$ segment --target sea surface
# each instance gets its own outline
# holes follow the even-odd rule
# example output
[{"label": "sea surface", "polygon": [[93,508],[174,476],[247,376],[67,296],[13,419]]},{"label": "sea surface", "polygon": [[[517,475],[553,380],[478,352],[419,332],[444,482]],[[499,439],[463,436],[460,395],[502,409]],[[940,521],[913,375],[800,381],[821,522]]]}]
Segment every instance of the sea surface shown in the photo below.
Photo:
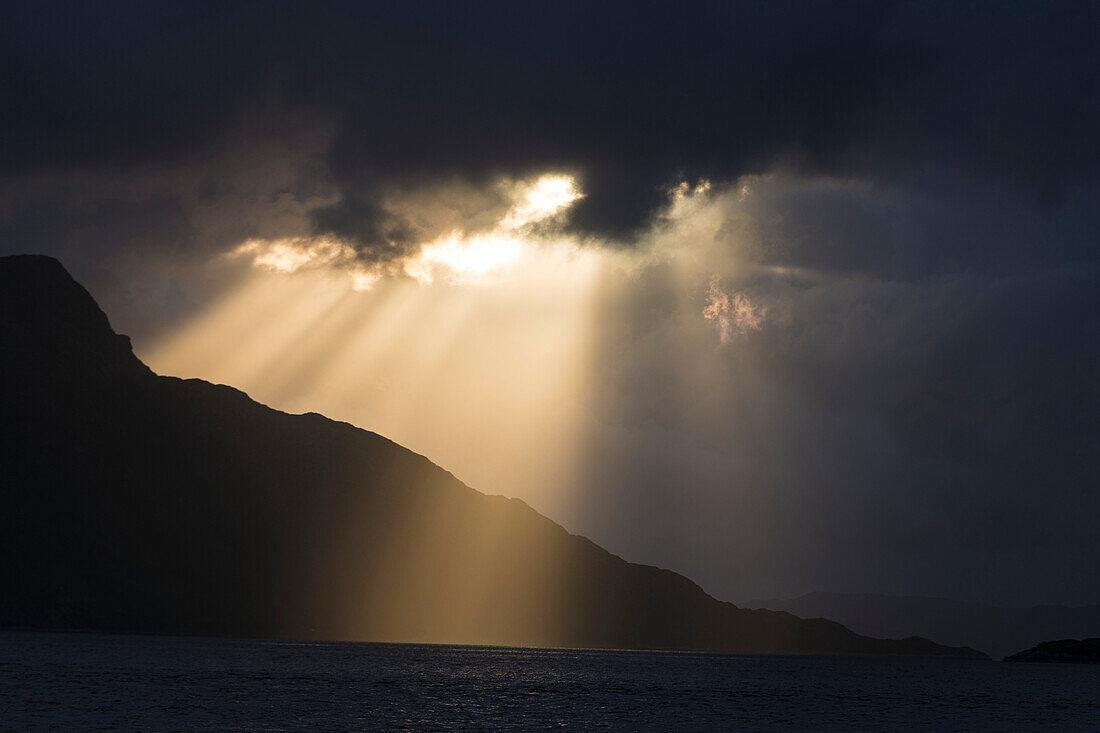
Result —
[{"label": "sea surface", "polygon": [[302,643],[255,640],[0,632],[0,730],[378,730],[519,729],[706,730],[757,729],[834,730],[1100,730],[1100,666],[932,660],[762,656],[345,643]]}]

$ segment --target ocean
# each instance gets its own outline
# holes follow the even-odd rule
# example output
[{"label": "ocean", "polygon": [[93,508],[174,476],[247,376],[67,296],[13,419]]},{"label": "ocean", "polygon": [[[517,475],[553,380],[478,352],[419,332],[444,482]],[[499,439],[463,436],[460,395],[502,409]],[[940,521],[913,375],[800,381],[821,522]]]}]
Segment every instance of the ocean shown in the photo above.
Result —
[{"label": "ocean", "polygon": [[0,632],[0,729],[7,730],[418,730],[482,729],[743,730],[1100,730],[1100,665],[1027,664],[925,659],[770,656],[353,643],[310,643],[233,639],[20,632]]}]

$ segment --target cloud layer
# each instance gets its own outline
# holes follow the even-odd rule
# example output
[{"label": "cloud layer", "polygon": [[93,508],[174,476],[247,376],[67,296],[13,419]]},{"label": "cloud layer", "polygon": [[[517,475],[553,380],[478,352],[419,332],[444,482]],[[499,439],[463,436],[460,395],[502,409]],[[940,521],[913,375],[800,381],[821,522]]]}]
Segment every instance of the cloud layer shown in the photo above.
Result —
[{"label": "cloud layer", "polygon": [[577,231],[628,241],[662,203],[662,189],[684,179],[728,180],[764,171],[783,158],[806,170],[850,177],[910,177],[946,165],[973,177],[999,178],[1044,201],[1059,201],[1076,183],[1094,179],[1100,160],[1093,136],[1100,123],[1093,29],[1100,12],[1094,5],[1007,3],[981,10],[948,3],[780,3],[759,6],[722,3],[668,4],[479,3],[474,7],[432,2],[397,8],[286,3],[267,8],[198,3],[162,6],[61,4],[9,9],[4,20],[4,100],[13,113],[0,146],[0,166],[7,171],[85,168],[132,169],[189,160],[254,110],[274,107],[330,120],[336,133],[324,163],[339,198],[312,214],[316,231],[353,239],[377,257],[415,237],[416,217],[385,206],[395,191],[417,190],[455,177],[468,182],[560,170],[578,175],[587,194],[572,218]]}]

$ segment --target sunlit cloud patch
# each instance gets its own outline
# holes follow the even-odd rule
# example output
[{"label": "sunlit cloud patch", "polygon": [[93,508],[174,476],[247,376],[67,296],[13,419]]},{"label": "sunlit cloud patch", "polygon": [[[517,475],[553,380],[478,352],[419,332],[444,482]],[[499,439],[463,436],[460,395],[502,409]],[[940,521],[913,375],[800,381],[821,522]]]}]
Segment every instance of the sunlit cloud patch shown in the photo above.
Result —
[{"label": "sunlit cloud patch", "polygon": [[254,267],[287,275],[305,269],[331,269],[346,272],[354,290],[369,290],[381,277],[404,275],[425,284],[441,279],[454,284],[482,284],[495,281],[503,271],[521,258],[527,246],[547,238],[546,226],[561,216],[576,201],[583,196],[572,177],[563,175],[545,175],[531,181],[501,184],[507,191],[511,204],[500,219],[487,230],[468,232],[458,228],[412,249],[410,253],[386,262],[364,262],[355,244],[332,235],[247,240],[229,253],[234,257],[249,257]]},{"label": "sunlit cloud patch", "polygon": [[303,269],[339,268],[347,271],[353,290],[369,290],[382,275],[377,267],[369,267],[359,263],[355,250],[347,243],[330,236],[318,237],[298,237],[273,240],[249,239],[229,253],[231,257],[250,256],[254,267],[284,274],[293,273]]},{"label": "sunlit cloud patch", "polygon": [[763,323],[764,311],[753,303],[746,294],[739,292],[727,292],[722,289],[719,276],[715,275],[710,279],[706,294],[706,304],[702,312],[703,317],[712,322],[722,343],[728,343],[736,336],[760,329]]},{"label": "sunlit cloud patch", "polygon": [[520,258],[526,242],[536,238],[531,229],[535,226],[559,216],[582,196],[570,176],[545,175],[530,183],[521,184],[516,187],[512,207],[490,232],[468,235],[458,230],[423,246],[418,255],[405,261],[404,272],[420,282],[432,282],[440,270],[454,283],[482,283],[491,279]]}]

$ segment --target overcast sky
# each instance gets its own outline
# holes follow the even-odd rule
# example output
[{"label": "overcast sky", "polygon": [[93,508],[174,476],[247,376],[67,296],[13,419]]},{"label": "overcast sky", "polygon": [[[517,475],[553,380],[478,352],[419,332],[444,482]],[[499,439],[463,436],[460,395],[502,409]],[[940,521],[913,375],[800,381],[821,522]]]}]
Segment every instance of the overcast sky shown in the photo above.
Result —
[{"label": "overcast sky", "polygon": [[[601,258],[589,296],[526,274],[562,298],[560,312],[584,312],[585,374],[557,384],[544,413],[518,409],[480,451],[476,409],[442,392],[434,404],[389,405],[424,415],[414,426],[331,395],[239,384],[277,407],[320,410],[394,436],[482,490],[516,496],[628,559],[674,568],[727,601],[835,590],[941,595],[1002,604],[1099,603],[1100,376],[1100,5],[1093,3],[391,3],[141,3],[8,3],[0,13],[0,254],[35,252],[58,255],[144,355],[197,323],[231,292],[247,267],[286,242],[329,267],[368,276],[364,313],[388,292],[416,292],[430,310],[469,301],[475,327],[500,335],[545,327],[555,316],[516,307],[503,326],[480,315],[502,302],[506,270],[491,282],[416,282],[426,246],[520,232],[531,247]],[[575,195],[550,218],[518,220],[532,183],[549,174],[576,183]],[[555,472],[552,452],[493,444],[505,430],[534,440],[549,423],[569,426],[571,470]],[[469,389],[481,342],[474,337],[434,378],[456,394]],[[521,340],[505,355],[499,335],[491,359],[523,373],[535,347]],[[537,392],[547,376],[518,381],[516,395]]]}]

